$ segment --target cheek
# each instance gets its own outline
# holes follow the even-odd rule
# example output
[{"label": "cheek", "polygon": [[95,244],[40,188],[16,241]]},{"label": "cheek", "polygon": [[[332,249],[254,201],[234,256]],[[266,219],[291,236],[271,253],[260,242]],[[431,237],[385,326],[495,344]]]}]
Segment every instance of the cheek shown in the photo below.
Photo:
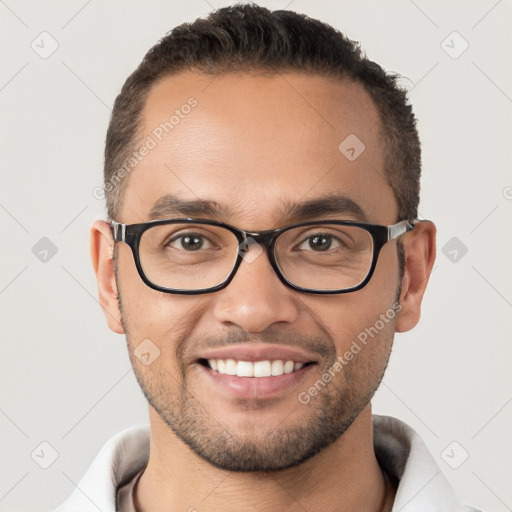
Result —
[{"label": "cheek", "polygon": [[142,343],[146,343],[150,349],[153,345],[163,356],[159,364],[165,361],[165,366],[176,359],[176,351],[181,342],[192,330],[197,322],[198,308],[204,299],[200,296],[189,296],[168,294],[151,289],[144,283],[139,275],[131,254],[129,250],[120,256],[119,261],[118,275],[120,284],[119,289],[126,335],[131,352],[144,349]]},{"label": "cheek", "polygon": [[171,307],[168,303],[173,297],[169,294],[165,294],[152,289],[145,284],[137,271],[132,253],[128,247],[121,243],[121,248],[118,259],[118,287],[123,309],[124,316],[132,335],[136,332],[140,334],[145,334],[141,331],[148,330],[147,334],[152,330],[154,326],[159,327],[166,318],[171,322],[174,316],[179,316],[180,312],[179,308]]},{"label": "cheek", "polygon": [[395,301],[398,289],[398,262],[395,248],[390,244],[381,251],[375,271],[369,283],[362,289],[351,293],[317,299],[306,299],[312,310],[316,311],[317,319],[329,332],[335,342],[337,353],[342,354],[349,350],[354,341],[359,341],[360,345],[371,340],[378,340],[382,339],[383,343],[373,343],[370,352],[380,350],[380,346],[387,347],[389,338],[393,336],[397,305]]}]

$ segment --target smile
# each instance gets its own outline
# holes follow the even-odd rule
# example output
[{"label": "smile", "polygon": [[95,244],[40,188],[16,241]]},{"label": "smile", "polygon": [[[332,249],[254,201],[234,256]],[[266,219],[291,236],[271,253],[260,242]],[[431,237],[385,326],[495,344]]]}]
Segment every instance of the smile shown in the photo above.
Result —
[{"label": "smile", "polygon": [[279,376],[295,372],[299,370],[303,367],[313,363],[296,362],[292,360],[271,360],[247,361],[231,359],[204,359],[200,362],[210,369],[221,374],[242,377],[253,377],[258,378],[275,376]]}]

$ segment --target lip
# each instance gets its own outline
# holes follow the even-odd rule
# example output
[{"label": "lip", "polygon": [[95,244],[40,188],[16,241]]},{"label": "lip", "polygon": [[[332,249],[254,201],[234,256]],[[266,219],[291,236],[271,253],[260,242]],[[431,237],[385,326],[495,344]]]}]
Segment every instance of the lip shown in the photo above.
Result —
[{"label": "lip", "polygon": [[[233,359],[239,361],[247,361],[252,362],[266,360],[283,360],[285,361],[290,360],[304,364],[310,362],[317,363],[318,361],[314,355],[295,347],[264,344],[246,343],[244,344],[225,347],[211,350],[199,355],[198,359]],[[259,379],[266,379],[264,377]]]},{"label": "lip", "polygon": [[315,365],[307,365],[296,371],[278,376],[262,377],[241,377],[223,374],[221,374],[199,363],[197,365],[211,383],[213,389],[217,389],[223,397],[231,398],[259,400],[275,398],[285,394],[291,395],[290,390],[298,384]]}]

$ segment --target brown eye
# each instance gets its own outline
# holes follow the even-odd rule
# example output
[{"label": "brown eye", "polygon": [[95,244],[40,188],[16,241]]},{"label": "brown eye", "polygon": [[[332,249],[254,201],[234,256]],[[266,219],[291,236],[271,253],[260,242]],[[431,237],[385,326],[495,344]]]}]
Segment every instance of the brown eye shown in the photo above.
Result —
[{"label": "brown eye", "polygon": [[199,234],[195,233],[188,233],[186,234],[182,234],[174,237],[165,244],[166,247],[171,247],[176,249],[183,250],[190,252],[196,251],[202,249],[207,249],[211,248],[211,244],[207,238]]}]

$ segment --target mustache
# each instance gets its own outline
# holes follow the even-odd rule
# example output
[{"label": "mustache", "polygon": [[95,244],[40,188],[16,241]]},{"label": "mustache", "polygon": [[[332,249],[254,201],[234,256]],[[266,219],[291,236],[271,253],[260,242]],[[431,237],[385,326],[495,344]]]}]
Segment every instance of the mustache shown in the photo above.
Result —
[{"label": "mustache", "polygon": [[322,336],[307,336],[303,334],[291,331],[279,330],[274,328],[265,330],[260,333],[251,333],[241,330],[231,330],[222,335],[216,336],[209,335],[196,338],[187,337],[183,342],[178,345],[178,360],[186,360],[192,356],[192,352],[205,351],[211,349],[226,347],[231,345],[248,343],[277,344],[285,346],[301,348],[318,355],[320,359],[334,360],[336,357],[336,350],[334,341],[330,335],[326,333]]}]

